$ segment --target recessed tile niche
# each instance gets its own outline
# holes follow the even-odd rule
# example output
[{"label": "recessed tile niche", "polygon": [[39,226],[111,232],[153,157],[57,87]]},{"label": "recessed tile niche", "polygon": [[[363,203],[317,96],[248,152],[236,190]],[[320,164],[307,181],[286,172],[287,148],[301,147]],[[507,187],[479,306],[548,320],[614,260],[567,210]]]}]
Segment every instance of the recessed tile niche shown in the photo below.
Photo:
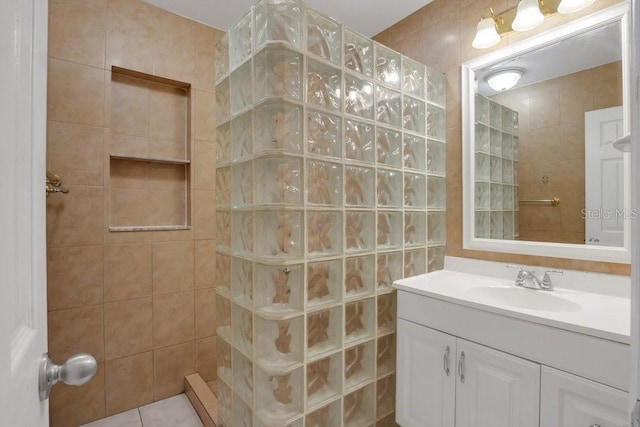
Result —
[{"label": "recessed tile niche", "polygon": [[129,231],[185,229],[190,227],[190,84],[120,68],[113,67],[110,74],[110,89],[107,94],[108,147],[110,164],[109,172],[109,231]]}]

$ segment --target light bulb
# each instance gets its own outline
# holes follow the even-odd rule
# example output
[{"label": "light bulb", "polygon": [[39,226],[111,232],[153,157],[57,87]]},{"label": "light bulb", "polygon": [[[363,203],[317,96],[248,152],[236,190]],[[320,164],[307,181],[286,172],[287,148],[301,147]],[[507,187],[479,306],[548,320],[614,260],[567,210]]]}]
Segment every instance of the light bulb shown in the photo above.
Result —
[{"label": "light bulb", "polygon": [[486,17],[481,19],[477,26],[477,30],[476,35],[472,43],[472,46],[477,49],[481,49],[488,48],[497,44],[500,40],[500,36],[497,31],[495,22],[493,17]]},{"label": "light bulb", "polygon": [[579,11],[593,4],[595,0],[562,0],[558,6],[558,12],[562,14],[567,14]]},{"label": "light bulb", "polygon": [[544,20],[544,16],[540,10],[538,0],[520,0],[519,4],[518,4],[516,16],[512,24],[513,31],[526,31],[534,28],[541,24]]}]

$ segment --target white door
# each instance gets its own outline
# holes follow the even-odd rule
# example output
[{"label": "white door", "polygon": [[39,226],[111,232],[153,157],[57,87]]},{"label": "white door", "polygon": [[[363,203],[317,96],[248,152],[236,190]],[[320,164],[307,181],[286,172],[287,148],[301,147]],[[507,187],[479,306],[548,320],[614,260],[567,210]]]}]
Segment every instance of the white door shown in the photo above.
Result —
[{"label": "white door", "polygon": [[624,136],[623,117],[623,107],[613,107],[605,109],[587,112],[585,114],[585,206],[586,210],[585,221],[586,230],[585,243],[589,245],[624,247],[624,168],[623,153],[615,149],[612,144],[615,140]]},{"label": "white door", "polygon": [[459,369],[457,373],[456,396],[456,427],[539,427],[540,365],[463,340],[457,339],[457,345]]},{"label": "white door", "polygon": [[0,216],[0,426],[40,427],[48,425],[48,404],[39,400],[38,385],[38,371],[40,356],[46,351],[47,341],[46,311],[45,174],[46,71],[47,59],[47,0],[1,0],[0,5],[0,100],[0,127],[2,131],[0,150],[0,169],[2,176],[2,206]]},{"label": "white door", "polygon": [[551,368],[543,367],[541,378],[541,407],[540,426],[559,427],[590,426],[597,425],[609,427],[624,427],[629,425],[627,408],[628,404],[628,393]]},{"label": "white door", "polygon": [[451,336],[402,319],[398,319],[397,329],[396,418],[397,423],[404,427],[453,427],[455,422],[455,370],[456,338]]}]

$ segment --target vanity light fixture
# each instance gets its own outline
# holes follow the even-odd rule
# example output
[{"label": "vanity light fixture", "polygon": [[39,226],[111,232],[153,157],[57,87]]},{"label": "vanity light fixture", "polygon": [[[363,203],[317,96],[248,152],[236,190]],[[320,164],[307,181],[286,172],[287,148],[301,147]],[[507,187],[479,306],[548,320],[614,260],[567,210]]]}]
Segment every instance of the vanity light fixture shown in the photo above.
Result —
[{"label": "vanity light fixture", "polygon": [[485,78],[488,84],[493,90],[498,91],[504,91],[513,88],[521,78],[523,74],[523,70],[514,68],[512,69],[505,69],[494,72],[486,76]]},{"label": "vanity light fixture", "polygon": [[517,7],[510,9],[499,15],[495,15],[490,8],[482,16],[477,26],[476,34],[472,44],[473,48],[482,49],[491,47],[497,44],[502,36],[506,35],[515,31],[526,31],[534,28],[540,25],[547,16],[555,15],[559,13],[564,14],[572,13],[583,9],[593,4],[595,0],[520,0]]}]

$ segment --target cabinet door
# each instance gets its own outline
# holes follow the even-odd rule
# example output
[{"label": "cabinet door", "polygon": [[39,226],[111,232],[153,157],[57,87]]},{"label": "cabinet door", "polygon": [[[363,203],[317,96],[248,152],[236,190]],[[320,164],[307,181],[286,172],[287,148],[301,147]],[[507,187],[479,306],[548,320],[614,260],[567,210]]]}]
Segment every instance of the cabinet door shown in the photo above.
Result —
[{"label": "cabinet door", "polygon": [[627,404],[628,394],[622,391],[551,368],[543,367],[541,379],[541,427],[589,427],[595,425],[603,427],[618,427],[629,426],[629,416],[627,412]]},{"label": "cabinet door", "polygon": [[457,339],[458,364],[456,394],[456,427],[539,427],[539,417],[540,365],[519,358],[514,356],[463,340]]},{"label": "cabinet door", "polygon": [[[453,427],[455,412],[455,367],[456,341],[454,337],[398,318],[397,331],[397,358],[396,419],[397,423],[404,427]],[[447,361],[447,348],[449,352]]]}]

